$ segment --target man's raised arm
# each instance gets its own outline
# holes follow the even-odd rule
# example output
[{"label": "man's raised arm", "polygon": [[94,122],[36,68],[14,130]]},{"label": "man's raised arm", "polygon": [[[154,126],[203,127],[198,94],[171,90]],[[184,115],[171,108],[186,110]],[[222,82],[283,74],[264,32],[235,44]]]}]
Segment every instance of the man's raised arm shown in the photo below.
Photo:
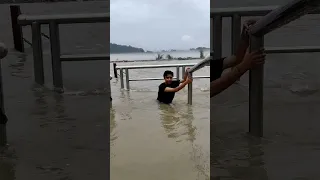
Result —
[{"label": "man's raised arm", "polygon": [[229,57],[224,60],[223,69],[225,69],[233,67],[241,63],[246,53],[246,51],[249,45],[249,39],[248,28],[256,22],[256,20],[249,20],[244,23],[243,28],[241,34],[241,38],[236,50],[235,54]]},{"label": "man's raised arm", "polygon": [[245,56],[243,61],[239,64],[235,66],[232,70],[224,74],[219,78],[215,80],[210,83],[210,97],[212,97],[218,94],[223,91],[229,87],[234,83],[248,70],[252,67],[256,66],[257,65],[263,64],[265,60],[265,54],[263,49],[252,53],[251,52],[247,52]]}]

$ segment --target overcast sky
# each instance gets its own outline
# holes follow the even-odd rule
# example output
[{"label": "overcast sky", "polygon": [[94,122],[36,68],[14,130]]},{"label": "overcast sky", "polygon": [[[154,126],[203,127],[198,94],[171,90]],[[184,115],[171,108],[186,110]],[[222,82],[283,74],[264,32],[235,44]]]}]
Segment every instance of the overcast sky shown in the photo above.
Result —
[{"label": "overcast sky", "polygon": [[113,43],[131,45],[136,47],[140,47],[146,50],[181,49],[187,49],[201,46],[210,47],[210,0],[110,0],[110,5],[111,21],[110,25],[111,31],[111,42]]}]

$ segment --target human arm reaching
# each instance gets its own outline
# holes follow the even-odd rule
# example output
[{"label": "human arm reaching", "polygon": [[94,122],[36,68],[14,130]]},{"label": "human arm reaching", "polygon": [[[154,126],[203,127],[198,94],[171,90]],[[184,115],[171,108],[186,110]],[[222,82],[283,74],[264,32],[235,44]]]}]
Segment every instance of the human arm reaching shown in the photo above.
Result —
[{"label": "human arm reaching", "polygon": [[175,88],[166,87],[164,90],[164,92],[177,92],[184,88],[186,85],[192,83],[193,80],[187,76],[186,80],[183,82],[179,84],[180,85]]},{"label": "human arm reaching", "polygon": [[183,80],[180,81],[180,83],[184,83],[187,79],[188,75],[188,70],[191,68],[187,68],[184,74]]},{"label": "human arm reaching", "polygon": [[255,19],[251,19],[251,20],[246,21],[243,26],[241,34],[241,38],[236,50],[235,54],[229,57],[225,58],[223,65],[223,69],[231,68],[241,63],[246,53],[246,51],[249,46],[249,36],[248,31],[249,27],[256,23],[256,21]]},{"label": "human arm reaching", "polygon": [[265,56],[264,48],[260,50],[255,52],[250,52],[246,51],[246,53],[244,57],[242,62],[234,67],[232,70],[221,75],[221,77],[211,81],[210,86],[210,97],[212,97],[220,93],[229,87],[234,83],[248,70],[258,65],[264,64],[265,60]]}]

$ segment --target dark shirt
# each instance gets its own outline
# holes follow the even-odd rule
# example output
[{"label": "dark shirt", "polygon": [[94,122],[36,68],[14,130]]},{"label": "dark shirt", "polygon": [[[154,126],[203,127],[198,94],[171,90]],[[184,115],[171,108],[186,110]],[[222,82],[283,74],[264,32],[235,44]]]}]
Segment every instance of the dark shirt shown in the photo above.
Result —
[{"label": "dark shirt", "polygon": [[168,104],[172,103],[173,98],[174,100],[175,92],[166,92],[164,91],[166,87],[173,88],[175,88],[179,86],[180,82],[180,80],[173,80],[171,84],[167,84],[163,83],[159,85],[158,95],[157,99],[158,101],[163,103]]},{"label": "dark shirt", "polygon": [[0,120],[0,124],[6,124],[8,120],[7,117],[1,109]]},{"label": "dark shirt", "polygon": [[210,62],[210,82],[211,82],[221,77],[221,75],[223,71],[223,62],[225,58],[221,58],[221,59],[214,60]]}]

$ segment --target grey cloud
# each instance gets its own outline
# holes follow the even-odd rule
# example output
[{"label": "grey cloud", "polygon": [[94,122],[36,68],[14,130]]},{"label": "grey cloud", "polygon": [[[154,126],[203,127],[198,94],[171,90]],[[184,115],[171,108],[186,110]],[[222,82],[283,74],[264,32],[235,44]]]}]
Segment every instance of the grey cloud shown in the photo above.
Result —
[{"label": "grey cloud", "polygon": [[[141,47],[148,50],[173,49],[186,49],[199,46],[209,46],[210,32],[210,8],[208,0],[158,0],[110,0],[111,24],[111,42],[122,44],[129,44],[135,46]],[[183,36],[188,36],[192,37],[187,40]]]}]

